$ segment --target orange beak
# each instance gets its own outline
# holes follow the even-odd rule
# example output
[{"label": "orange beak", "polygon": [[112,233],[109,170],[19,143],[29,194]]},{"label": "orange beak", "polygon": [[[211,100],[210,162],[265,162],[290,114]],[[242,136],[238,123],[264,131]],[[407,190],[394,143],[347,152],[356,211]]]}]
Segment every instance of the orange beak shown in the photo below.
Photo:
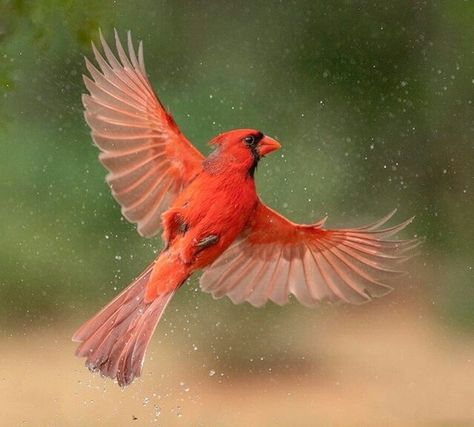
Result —
[{"label": "orange beak", "polygon": [[279,142],[272,138],[267,136],[264,136],[261,140],[258,145],[258,151],[260,155],[262,157],[268,154],[281,148],[281,146]]}]

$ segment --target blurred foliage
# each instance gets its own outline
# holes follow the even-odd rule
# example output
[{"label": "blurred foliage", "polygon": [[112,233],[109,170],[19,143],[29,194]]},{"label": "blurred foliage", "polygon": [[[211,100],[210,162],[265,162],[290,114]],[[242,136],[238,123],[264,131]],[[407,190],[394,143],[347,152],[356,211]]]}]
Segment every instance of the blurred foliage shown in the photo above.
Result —
[{"label": "blurred foliage", "polygon": [[[0,247],[0,300],[2,321],[23,319],[25,324],[51,321],[92,304],[96,309],[141,270],[160,248],[159,238],[146,242],[121,215],[104,182],[104,174],[83,119],[80,96],[83,91],[84,55],[91,57],[90,39],[97,42],[99,26],[110,41],[115,26],[123,36],[128,29],[145,44],[145,58],[151,81],[187,136],[207,153],[206,141],[222,130],[239,127],[257,127],[283,142],[282,155],[270,157],[258,168],[258,186],[265,200],[295,220],[310,222],[330,212],[330,226],[361,224],[399,206],[398,220],[416,214],[418,218],[407,233],[428,236],[418,264],[419,287],[443,320],[474,328],[472,169],[473,165],[473,75],[474,4],[470,2],[405,2],[327,1],[261,2],[126,1],[0,0],[0,172],[2,240]],[[210,297],[187,289],[176,304],[208,304]],[[236,316],[245,316],[253,308],[236,308]],[[266,315],[252,311],[252,320]]]}]

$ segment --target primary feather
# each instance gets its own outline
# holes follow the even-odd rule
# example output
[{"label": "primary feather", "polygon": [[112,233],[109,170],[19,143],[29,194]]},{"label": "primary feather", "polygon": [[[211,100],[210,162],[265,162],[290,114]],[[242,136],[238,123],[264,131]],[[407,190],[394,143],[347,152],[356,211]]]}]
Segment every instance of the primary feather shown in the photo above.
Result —
[{"label": "primary feather", "polygon": [[[86,120],[92,130],[92,138],[101,151],[99,159],[109,172],[107,181],[116,200],[121,204],[124,217],[137,225],[139,233],[146,237],[153,237],[161,228],[160,216],[172,203],[185,186],[191,181],[200,170],[203,156],[187,139],[178,128],[172,117],[164,108],[156,96],[146,74],[142,52],[137,59],[129,31],[128,36],[129,57],[125,52],[115,31],[116,48],[119,54],[120,62],[114,55],[101,34],[100,39],[107,58],[106,61],[93,44],[93,49],[100,71],[86,59],[86,66],[93,80],[84,75],[84,81],[90,94],[83,96]],[[141,43],[138,51],[143,52]]]}]

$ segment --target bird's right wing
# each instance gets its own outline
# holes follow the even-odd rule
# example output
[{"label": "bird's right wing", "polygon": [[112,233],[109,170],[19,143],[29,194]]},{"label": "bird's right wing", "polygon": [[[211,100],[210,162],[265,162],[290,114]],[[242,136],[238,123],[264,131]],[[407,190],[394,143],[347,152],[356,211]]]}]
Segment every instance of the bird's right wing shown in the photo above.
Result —
[{"label": "bird's right wing", "polygon": [[166,210],[183,188],[201,171],[203,156],[188,140],[179,129],[174,120],[159,101],[147,77],[144,64],[142,43],[139,44],[138,59],[129,32],[128,37],[128,56],[124,50],[115,31],[116,47],[120,61],[114,55],[101,34],[101,41],[107,61],[93,45],[93,49],[100,71],[86,59],[86,65],[93,80],[84,75],[84,82],[91,95],[82,95],[86,120],[92,130],[92,138],[101,151],[99,159],[109,172],[107,179],[113,195],[122,207],[122,214],[131,222],[137,224],[138,231],[142,236],[150,237],[158,233],[161,221],[160,214]]},{"label": "bird's right wing", "polygon": [[234,303],[248,302],[259,307],[269,300],[281,305],[287,303],[291,293],[304,305],[313,306],[321,300],[359,304],[388,293],[392,288],[385,283],[386,278],[399,273],[397,265],[408,258],[406,253],[418,244],[419,240],[388,240],[405,227],[412,219],[393,227],[381,229],[382,225],[389,220],[393,213],[373,224],[364,227],[348,229],[327,229],[323,227],[325,220],[309,225],[293,223],[260,201],[247,227],[232,245],[213,263],[205,269],[200,281],[203,290],[211,293],[217,298],[228,295]]}]

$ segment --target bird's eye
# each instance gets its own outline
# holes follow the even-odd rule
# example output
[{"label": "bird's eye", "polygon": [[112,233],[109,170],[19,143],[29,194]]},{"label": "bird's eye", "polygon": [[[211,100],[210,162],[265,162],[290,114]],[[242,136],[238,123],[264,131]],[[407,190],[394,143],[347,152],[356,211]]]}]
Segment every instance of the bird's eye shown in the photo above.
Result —
[{"label": "bird's eye", "polygon": [[248,145],[254,145],[256,143],[256,139],[255,136],[251,135],[248,136],[244,138],[244,142]]}]

